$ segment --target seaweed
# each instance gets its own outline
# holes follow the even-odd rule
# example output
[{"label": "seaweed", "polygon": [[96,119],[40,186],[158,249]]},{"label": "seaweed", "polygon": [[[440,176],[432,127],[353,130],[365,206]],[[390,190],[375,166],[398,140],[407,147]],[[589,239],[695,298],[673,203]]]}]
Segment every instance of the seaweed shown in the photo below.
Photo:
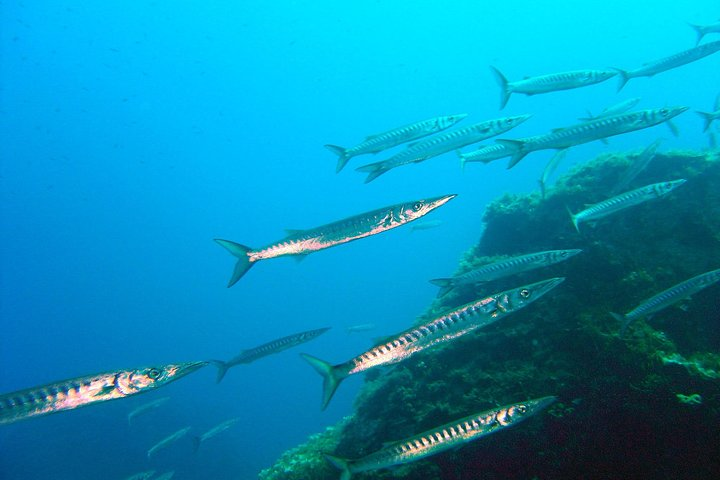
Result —
[{"label": "seaweed", "polygon": [[[444,453],[394,469],[357,474],[357,479],[654,478],[720,478],[720,354],[720,314],[717,285],[697,294],[691,303],[659,311],[654,317],[634,322],[623,336],[610,312],[625,312],[652,295],[694,275],[720,267],[720,154],[719,150],[661,152],[628,188],[685,177],[688,183],[665,197],[628,209],[575,231],[567,212],[605,199],[637,152],[606,154],[579,166],[560,178],[543,199],[537,194],[506,194],[489,204],[484,215],[485,230],[478,244],[471,247],[458,264],[457,274],[506,256],[558,248],[582,248],[583,253],[561,264],[483,285],[462,287],[434,300],[420,319],[426,319],[485,294],[553,276],[564,276],[568,279],[552,293],[526,309],[476,333],[413,357],[383,375],[369,375],[355,402],[353,415],[332,429],[284,455],[272,469],[263,472],[261,479],[337,479],[340,474],[323,461],[319,451],[343,457],[357,458],[379,449],[384,442],[401,439],[483,409],[545,395],[558,395],[559,401],[547,412],[520,426],[472,443],[458,451]],[[301,463],[303,469],[286,467],[293,461]]]}]

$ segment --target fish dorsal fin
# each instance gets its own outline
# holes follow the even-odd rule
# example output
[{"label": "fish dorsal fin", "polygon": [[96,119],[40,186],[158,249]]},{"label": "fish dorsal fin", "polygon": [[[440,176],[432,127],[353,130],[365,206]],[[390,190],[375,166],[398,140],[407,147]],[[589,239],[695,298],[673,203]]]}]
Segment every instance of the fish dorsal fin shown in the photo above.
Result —
[{"label": "fish dorsal fin", "polygon": [[289,237],[293,237],[302,235],[304,232],[304,230],[300,229],[285,229],[286,235]]},{"label": "fish dorsal fin", "polygon": [[381,135],[379,134],[372,134],[365,137],[365,141],[370,141],[375,139]]},{"label": "fish dorsal fin", "polygon": [[551,131],[551,133],[558,133],[563,131],[566,130],[567,127],[556,127],[558,128],[553,128]]},{"label": "fish dorsal fin", "polygon": [[309,254],[305,253],[306,254],[299,254],[293,255],[294,260],[298,263],[302,262]]}]

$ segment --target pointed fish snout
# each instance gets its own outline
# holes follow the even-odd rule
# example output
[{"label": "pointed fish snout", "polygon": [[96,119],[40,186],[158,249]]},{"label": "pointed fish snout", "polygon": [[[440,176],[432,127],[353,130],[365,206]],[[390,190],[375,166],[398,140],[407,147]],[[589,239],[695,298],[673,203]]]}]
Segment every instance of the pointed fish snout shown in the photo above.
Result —
[{"label": "pointed fish snout", "polygon": [[429,199],[428,201],[432,206],[434,208],[440,207],[449,201],[457,196],[457,194],[448,194],[450,195],[446,195],[433,198]]},{"label": "pointed fish snout", "polygon": [[196,361],[194,362],[189,362],[182,364],[178,367],[178,375],[183,376],[192,373],[209,364],[209,361]]},{"label": "pointed fish snout", "polygon": [[539,412],[550,406],[550,405],[554,403],[559,399],[555,396],[548,396],[532,400],[528,402],[528,407],[535,413]]}]

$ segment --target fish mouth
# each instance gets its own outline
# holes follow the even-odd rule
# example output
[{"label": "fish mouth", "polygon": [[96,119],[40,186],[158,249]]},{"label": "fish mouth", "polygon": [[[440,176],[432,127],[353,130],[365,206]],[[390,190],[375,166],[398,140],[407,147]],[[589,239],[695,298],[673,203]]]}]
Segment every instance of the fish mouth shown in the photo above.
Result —
[{"label": "fish mouth", "polygon": [[182,364],[178,365],[176,376],[179,377],[187,375],[196,371],[210,363],[209,361],[197,361],[193,362],[189,362]]},{"label": "fish mouth", "polygon": [[525,287],[533,292],[533,299],[536,300],[560,284],[565,280],[565,277],[557,277],[538,282]]},{"label": "fish mouth", "polygon": [[559,399],[555,396],[547,396],[539,398],[531,400],[526,402],[530,411],[534,414],[539,412],[550,406],[550,405],[554,403]]},{"label": "fish mouth", "polygon": [[443,205],[449,201],[457,196],[457,194],[451,194],[447,195],[431,198],[427,200],[427,202],[431,210],[439,207]]},{"label": "fish mouth", "polygon": [[670,108],[672,112],[672,117],[673,117],[685,112],[685,111],[689,110],[689,107],[685,106],[675,106],[677,107],[672,107]]}]

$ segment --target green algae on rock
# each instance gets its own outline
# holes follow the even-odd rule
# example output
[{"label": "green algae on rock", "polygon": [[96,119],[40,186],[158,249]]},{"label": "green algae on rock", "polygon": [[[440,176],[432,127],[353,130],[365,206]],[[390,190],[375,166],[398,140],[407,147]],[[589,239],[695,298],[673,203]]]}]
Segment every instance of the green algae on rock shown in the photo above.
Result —
[{"label": "green algae on rock", "polygon": [[423,320],[483,295],[545,278],[564,275],[568,279],[555,291],[527,309],[474,334],[413,358],[382,375],[369,375],[355,402],[353,415],[335,427],[329,437],[318,436],[286,454],[260,477],[264,480],[337,479],[340,473],[324,461],[321,452],[355,459],[380,448],[384,442],[401,439],[478,410],[546,395],[557,395],[561,400],[547,412],[519,428],[477,441],[456,452],[444,453],[397,469],[357,474],[357,479],[658,478],[719,478],[720,456],[708,453],[708,446],[720,446],[720,352],[720,314],[717,284],[698,294],[682,308],[670,307],[633,324],[622,338],[610,311],[622,311],[680,281],[720,266],[720,151],[679,151],[660,153],[628,188],[678,178],[688,179],[686,185],[667,196],[599,220],[577,234],[567,212],[604,199],[638,152],[606,154],[573,169],[550,187],[544,200],[536,193],[525,195],[507,194],[488,205],[484,216],[485,228],[479,243],[471,247],[459,264],[457,274],[507,256],[558,248],[582,248],[583,252],[571,261],[478,286],[467,285],[433,301]]}]

